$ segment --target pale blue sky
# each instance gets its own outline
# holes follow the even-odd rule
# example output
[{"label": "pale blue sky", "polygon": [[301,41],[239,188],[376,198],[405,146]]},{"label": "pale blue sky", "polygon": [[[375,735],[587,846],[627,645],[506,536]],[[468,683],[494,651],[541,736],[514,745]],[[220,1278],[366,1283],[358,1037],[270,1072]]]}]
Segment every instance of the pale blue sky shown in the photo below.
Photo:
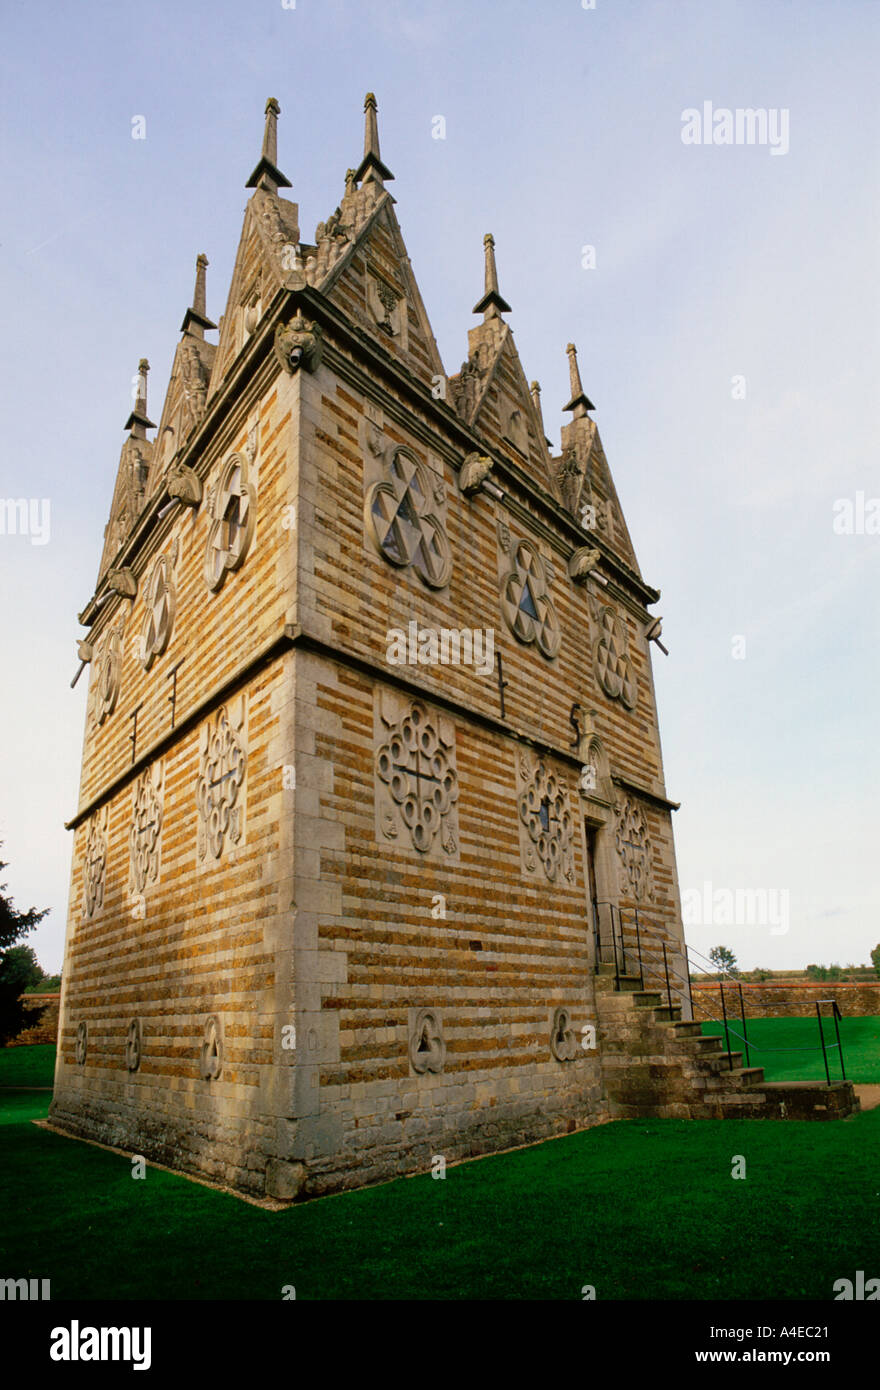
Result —
[{"label": "pale blue sky", "polygon": [[[482,233],[495,233],[500,282],[526,375],[542,381],[546,431],[557,443],[568,391],[565,345],[572,338],[646,580],[659,587],[669,658],[654,658],[669,794],[684,804],[674,820],[681,886],[789,890],[791,928],[703,926],[687,933],[700,950],[724,940],[747,966],[862,961],[880,938],[877,883],[878,536],[832,533],[834,499],[880,493],[872,403],[878,375],[878,73],[880,9],[870,1],[611,0],[440,4],[319,0],[187,3],[8,4],[3,18],[0,175],[6,192],[0,258],[6,329],[0,348],[4,430],[0,495],[51,499],[51,541],[35,547],[26,536],[0,536],[4,642],[0,824],[6,880],[18,904],[54,909],[33,941],[45,966],[61,965],[71,842],[61,823],[76,809],[86,681],[71,693],[78,611],[92,593],[137,358],[149,357],[151,418],[157,418],[198,251],[208,253],[208,314],[222,313],[268,95],[280,100],[279,154],[308,239],[340,200],[345,170],[361,157],[363,92],[377,92],[383,157],[397,175],[391,191],[447,371],[458,370],[482,281]],[[790,150],[682,144],[682,111],[703,105],[788,110]],[[581,268],[582,245],[596,246],[596,269]],[[145,116],[147,139],[131,140],[133,116]],[[432,117],[446,117],[446,140],[431,139]],[[732,377],[746,376],[746,399],[732,400]],[[746,636],[745,660],[730,656],[736,634]]]}]

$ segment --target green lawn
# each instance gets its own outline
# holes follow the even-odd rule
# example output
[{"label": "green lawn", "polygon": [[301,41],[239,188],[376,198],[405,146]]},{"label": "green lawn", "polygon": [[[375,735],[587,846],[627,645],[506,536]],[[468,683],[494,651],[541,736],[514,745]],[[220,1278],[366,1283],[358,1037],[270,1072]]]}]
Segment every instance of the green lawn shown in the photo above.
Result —
[{"label": "green lawn", "polygon": [[0,1049],[0,1087],[52,1087],[54,1083],[54,1075],[56,1048],[54,1044],[38,1044],[34,1045]]},{"label": "green lawn", "polygon": [[[598,1299],[831,1299],[833,1281],[860,1269],[880,1271],[880,1108],[844,1122],[704,1121],[633,1121],[616,1123],[519,1151],[449,1168],[444,1181],[426,1175],[270,1213],[168,1173],[148,1169],[145,1181],[133,1180],[128,1159],[39,1129],[28,1122],[47,1112],[48,1094],[0,1091],[0,1169],[5,1212],[0,1228],[0,1267],[18,1277],[52,1278],[52,1298],[281,1299],[283,1285],[295,1285],[297,1299],[580,1299],[582,1285],[593,1284]],[[746,1157],[746,1180],[731,1180],[732,1156]]]},{"label": "green lawn", "polygon": [[[825,1072],[819,1037],[819,1027],[815,1018],[786,1018],[752,1018],[746,1020],[751,1065],[763,1067],[767,1081],[825,1080]],[[839,1023],[846,1078],[857,1083],[880,1083],[880,1016],[846,1017]],[[832,1081],[841,1077],[833,1020],[829,1018],[823,1024],[828,1050],[829,1067]],[[729,1018],[731,1049],[743,1052],[741,1018]],[[703,1023],[703,1034],[722,1034],[721,1024]]]}]

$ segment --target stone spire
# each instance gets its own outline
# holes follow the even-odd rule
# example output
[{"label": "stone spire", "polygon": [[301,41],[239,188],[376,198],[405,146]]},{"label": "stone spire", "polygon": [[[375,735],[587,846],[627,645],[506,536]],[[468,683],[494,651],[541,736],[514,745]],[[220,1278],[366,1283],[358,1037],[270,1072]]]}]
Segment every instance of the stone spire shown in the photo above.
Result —
[{"label": "stone spire", "polygon": [[140,360],[138,368],[138,381],[136,398],[134,408],[129,416],[124,428],[130,431],[131,438],[146,439],[146,429],[155,427],[154,423],[147,416],[147,374],[150,368],[146,358]]},{"label": "stone spire", "polygon": [[577,359],[577,349],[573,343],[569,343],[566,350],[569,358],[571,400],[563,409],[567,411],[573,411],[575,420],[586,416],[588,411],[596,408],[583,391]]},{"label": "stone spire", "polygon": [[499,295],[497,274],[494,251],[494,239],[491,233],[487,233],[484,237],[485,265],[485,290],[484,295],[473,308],[474,313],[484,313],[484,321],[494,317],[499,317],[501,312],[511,312],[511,306]]},{"label": "stone spire", "polygon": [[530,396],[539,422],[543,433],[543,418],[541,400],[541,388],[539,382],[537,380],[530,382]]},{"label": "stone spire", "polygon": [[180,331],[204,340],[204,329],[214,329],[218,326],[206,316],[206,279],[205,272],[209,263],[205,254],[200,252],[196,262],[196,277],[191,308],[187,309]]},{"label": "stone spire", "polygon": [[292,187],[291,183],[277,167],[277,118],[280,113],[280,106],[276,98],[269,98],[265,108],[265,125],[261,158],[246,184],[246,188],[261,188],[274,194],[280,187]]},{"label": "stone spire", "polygon": [[376,182],[381,186],[384,180],[393,180],[394,176],[380,158],[376,98],[370,91],[365,98],[365,124],[364,157],[355,173],[355,182],[370,181]]}]

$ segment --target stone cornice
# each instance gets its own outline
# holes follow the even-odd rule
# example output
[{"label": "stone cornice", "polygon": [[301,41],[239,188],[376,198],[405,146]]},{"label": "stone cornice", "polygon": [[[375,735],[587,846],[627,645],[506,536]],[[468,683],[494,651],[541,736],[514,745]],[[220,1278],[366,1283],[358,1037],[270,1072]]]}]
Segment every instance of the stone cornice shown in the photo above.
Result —
[{"label": "stone cornice", "polygon": [[[335,648],[323,639],[305,631],[300,625],[285,624],[234,673],[215,685],[179,722],[142,751],[134,761],[82,806],[64,827],[69,830],[74,829],[133,780],[147,766],[170,749],[218,706],[237,692],[259,670],[292,648],[306,650],[416,698],[424,700],[462,719],[580,769],[583,763],[574,751],[532,734],[491,714],[475,710],[460,700],[418,682],[358,655]],[[622,775],[612,772],[612,781],[666,809],[679,809],[679,803],[672,802]]]},{"label": "stone cornice", "polygon": [[611,780],[616,784],[646,800],[651,802],[667,810],[679,810],[681,804],[670,800],[663,795],[649,789],[623,774],[611,771]]}]

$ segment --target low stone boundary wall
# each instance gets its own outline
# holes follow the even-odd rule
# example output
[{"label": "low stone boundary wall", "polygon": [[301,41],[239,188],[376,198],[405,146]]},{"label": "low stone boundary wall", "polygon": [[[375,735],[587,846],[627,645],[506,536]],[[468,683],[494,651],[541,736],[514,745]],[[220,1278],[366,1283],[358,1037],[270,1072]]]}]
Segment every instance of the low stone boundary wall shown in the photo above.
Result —
[{"label": "low stone boundary wall", "polygon": [[27,1027],[14,1039],[7,1044],[8,1047],[49,1043],[54,1045],[57,1041],[59,1022],[60,992],[23,995],[21,997],[28,1011],[35,1011],[44,1005],[48,1006],[33,1026]]},{"label": "low stone boundary wall", "polygon": [[[747,1018],[763,1016],[790,1017],[815,1017],[817,1001],[835,999],[844,1017],[863,1016],[880,1016],[880,978],[876,982],[844,983],[829,981],[801,984],[742,983],[742,993]],[[718,983],[692,983],[696,1019],[705,1018],[705,1011],[715,1016],[720,1010]],[[724,992],[728,1013],[739,1013],[739,992],[735,985],[725,983]],[[824,1006],[822,1012],[830,1018],[830,1007]]]}]

